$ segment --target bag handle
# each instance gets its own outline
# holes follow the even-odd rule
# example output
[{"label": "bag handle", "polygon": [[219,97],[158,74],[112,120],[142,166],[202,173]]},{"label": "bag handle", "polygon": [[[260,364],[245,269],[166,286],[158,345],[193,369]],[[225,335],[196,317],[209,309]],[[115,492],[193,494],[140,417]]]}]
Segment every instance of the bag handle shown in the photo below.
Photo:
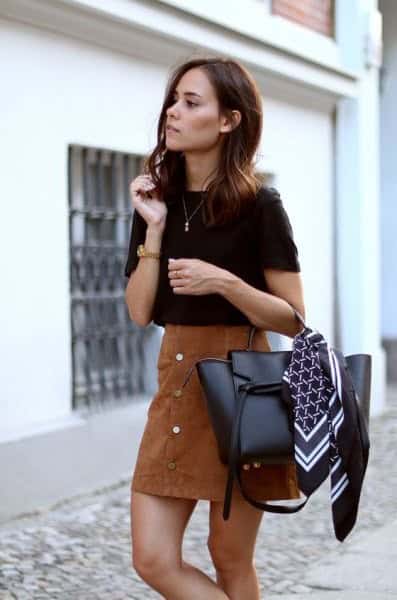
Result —
[{"label": "bag handle", "polygon": [[227,521],[230,515],[232,495],[234,479],[237,479],[240,490],[245,500],[255,507],[267,512],[283,514],[288,514],[297,512],[305,506],[309,498],[308,496],[301,504],[295,506],[279,505],[274,505],[252,499],[244,490],[241,478],[239,459],[240,457],[240,443],[241,424],[242,416],[249,388],[253,384],[249,382],[240,385],[238,389],[238,394],[237,398],[238,404],[237,410],[233,425],[228,461],[228,477],[225,490],[223,513],[223,519]]},{"label": "bag handle", "polygon": [[[304,329],[307,329],[307,326],[301,314],[287,301],[286,301],[292,310],[297,321],[302,325]],[[258,327],[254,325],[252,325],[249,332],[248,344],[246,350],[252,350],[252,346],[253,338]]]}]

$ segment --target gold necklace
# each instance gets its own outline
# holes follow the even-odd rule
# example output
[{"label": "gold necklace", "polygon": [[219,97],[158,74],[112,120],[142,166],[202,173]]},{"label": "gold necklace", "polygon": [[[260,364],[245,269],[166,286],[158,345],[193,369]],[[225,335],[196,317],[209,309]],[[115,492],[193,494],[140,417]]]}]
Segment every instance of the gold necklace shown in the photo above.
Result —
[{"label": "gold necklace", "polygon": [[[198,206],[195,209],[192,214],[188,217],[184,196],[184,192],[182,195],[182,199],[184,208],[185,216],[185,229],[184,227],[185,232],[189,232],[189,222],[197,211],[201,206],[203,203],[206,197],[202,197],[202,199]],[[203,196],[203,194],[201,191],[201,196]]]}]

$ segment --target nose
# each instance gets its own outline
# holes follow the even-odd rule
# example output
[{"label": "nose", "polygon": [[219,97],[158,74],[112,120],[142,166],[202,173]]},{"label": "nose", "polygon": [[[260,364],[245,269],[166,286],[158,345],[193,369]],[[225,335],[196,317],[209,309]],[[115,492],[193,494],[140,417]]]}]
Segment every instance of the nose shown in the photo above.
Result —
[{"label": "nose", "polygon": [[178,113],[175,109],[176,104],[177,106],[177,102],[174,102],[171,106],[170,105],[166,111],[168,117],[171,116],[172,116],[175,118],[178,114]]}]

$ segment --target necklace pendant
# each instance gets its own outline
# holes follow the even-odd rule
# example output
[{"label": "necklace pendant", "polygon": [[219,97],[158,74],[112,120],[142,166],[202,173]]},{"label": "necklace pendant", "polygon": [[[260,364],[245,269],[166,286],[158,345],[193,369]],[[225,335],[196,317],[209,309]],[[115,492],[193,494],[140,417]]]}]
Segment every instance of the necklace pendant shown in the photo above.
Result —
[{"label": "necklace pendant", "polygon": [[186,220],[185,225],[185,232],[188,232],[189,230],[189,224]]}]

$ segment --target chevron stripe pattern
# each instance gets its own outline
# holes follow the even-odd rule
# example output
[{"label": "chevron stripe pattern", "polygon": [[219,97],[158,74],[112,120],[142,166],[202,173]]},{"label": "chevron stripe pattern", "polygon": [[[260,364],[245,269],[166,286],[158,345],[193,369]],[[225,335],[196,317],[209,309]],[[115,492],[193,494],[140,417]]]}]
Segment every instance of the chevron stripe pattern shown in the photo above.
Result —
[{"label": "chevron stripe pattern", "polygon": [[343,466],[337,445],[338,431],[344,420],[342,375],[340,366],[333,350],[318,331],[307,328],[294,337],[291,361],[283,376],[283,391],[293,408],[294,420],[294,449],[299,489],[307,496],[311,495],[330,474],[331,476],[331,500],[332,504],[341,496],[350,483]]}]

